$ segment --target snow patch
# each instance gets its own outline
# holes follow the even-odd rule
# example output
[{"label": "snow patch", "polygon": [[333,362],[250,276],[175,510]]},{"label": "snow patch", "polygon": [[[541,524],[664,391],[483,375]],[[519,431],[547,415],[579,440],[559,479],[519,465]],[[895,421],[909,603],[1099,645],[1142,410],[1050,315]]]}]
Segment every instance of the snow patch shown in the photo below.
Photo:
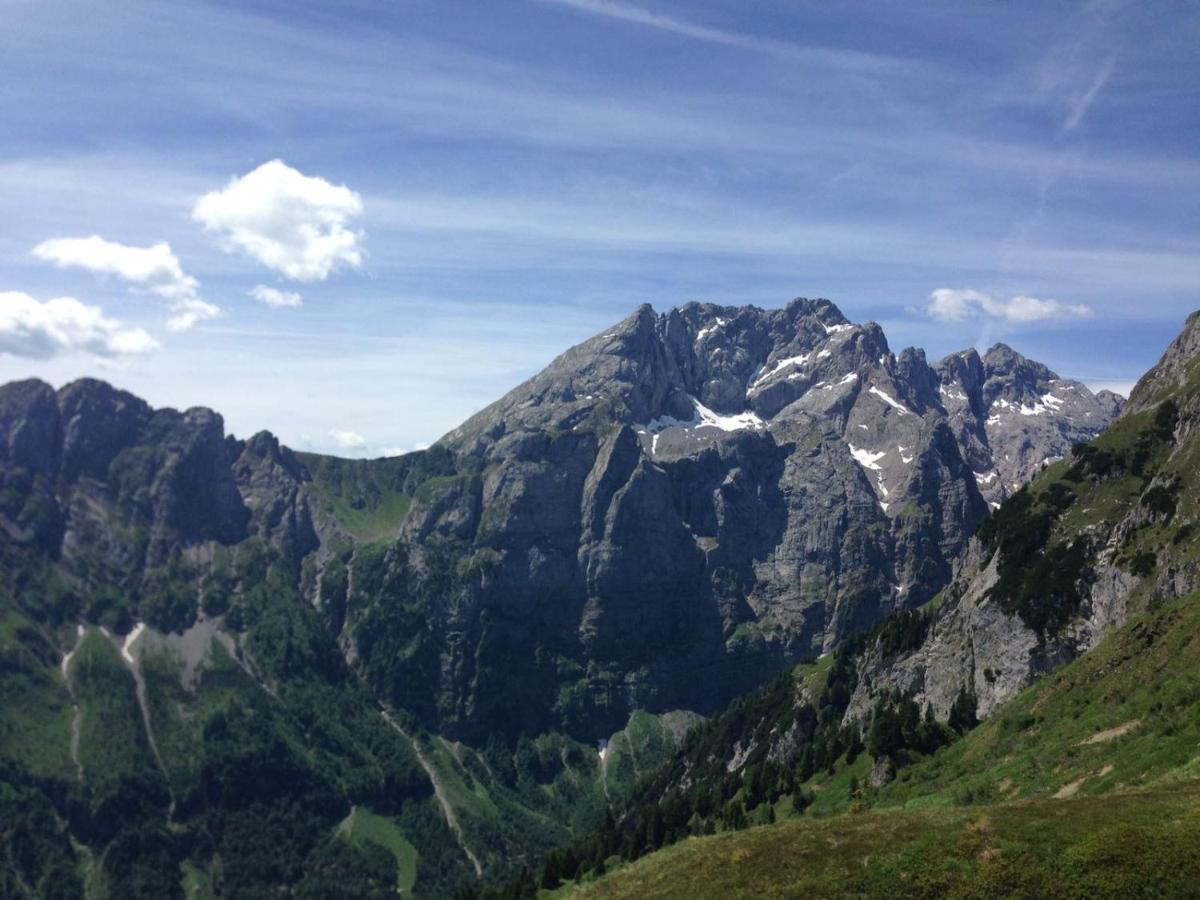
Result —
[{"label": "snow patch", "polygon": [[899,411],[903,415],[914,415],[914,413],[898,401],[872,384],[868,392],[878,397],[891,406]]},{"label": "snow patch", "polygon": [[659,432],[669,428],[697,429],[704,427],[713,427],[729,432],[750,428],[757,429],[764,428],[766,424],[755,412],[749,411],[727,416],[719,414],[706,407],[694,398],[690,398],[694,409],[693,416],[687,420],[681,420],[671,416],[662,416],[637,429],[637,433],[644,434],[648,433],[655,436],[651,449],[655,449]]},{"label": "snow patch", "polygon": [[1033,416],[1048,412],[1057,412],[1063,401],[1059,398],[1055,397],[1051,392],[1041,396],[1039,400],[1030,405],[1022,404],[1019,410],[1020,414],[1024,416]]},{"label": "snow patch", "polygon": [[715,324],[702,328],[697,334],[695,338],[696,342],[701,342],[710,334],[714,333],[727,324],[729,320],[717,317],[715,320]]},{"label": "snow patch", "polygon": [[[1047,393],[1031,403],[1023,403],[1019,405],[1002,398],[996,400],[992,406],[1005,410],[1014,410],[1023,416],[1036,416],[1041,414],[1058,412],[1064,400],[1051,393]],[[992,416],[986,420],[989,425],[999,421],[999,417]]]},{"label": "snow patch", "polygon": [[857,374],[852,372],[843,377],[838,383],[840,385],[844,385],[855,382],[858,378]]},{"label": "snow patch", "polygon": [[767,370],[765,366],[761,369],[751,385],[750,390],[753,391],[765,382],[769,380],[783,370],[795,366],[802,365],[807,362],[812,354],[803,354],[796,356],[790,357],[776,361],[773,368]]},{"label": "snow patch", "polygon": [[999,476],[995,470],[988,473],[973,473],[977,484],[984,485],[989,484]]},{"label": "snow patch", "polygon": [[854,326],[850,324],[846,324],[830,325],[822,323],[825,330],[826,334],[836,334],[851,330]]},{"label": "snow patch", "polygon": [[875,471],[880,471],[882,467],[878,465],[878,461],[885,456],[887,451],[874,452],[866,449],[857,448],[852,444],[847,443],[852,456],[862,467]]},{"label": "snow patch", "polygon": [[901,445],[897,445],[897,446],[902,462],[907,465],[913,462],[914,457],[906,454],[909,448],[905,448]]}]

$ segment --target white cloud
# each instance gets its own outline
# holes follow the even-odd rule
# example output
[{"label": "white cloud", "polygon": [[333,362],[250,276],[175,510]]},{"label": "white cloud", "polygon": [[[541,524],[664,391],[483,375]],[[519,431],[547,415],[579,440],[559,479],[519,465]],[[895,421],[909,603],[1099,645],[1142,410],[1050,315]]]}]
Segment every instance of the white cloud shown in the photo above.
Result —
[{"label": "white cloud", "polygon": [[365,438],[356,432],[347,430],[330,429],[328,435],[339,449],[360,451],[365,449],[367,445]]},{"label": "white cloud", "polygon": [[263,164],[246,175],[233,178],[225,189],[204,194],[195,204],[192,217],[207,229],[220,234],[228,249],[241,250],[267,267],[291,279],[302,281],[324,280],[338,264],[361,265],[361,233],[351,229],[348,223],[362,213],[361,197],[346,186],[335,185],[319,177],[308,177],[277,159]]},{"label": "white cloud", "polygon": [[34,255],[61,268],[80,268],[100,274],[113,275],[142,287],[168,299],[185,299],[195,296],[198,289],[198,282],[183,272],[180,262],[166,242],[160,242],[149,247],[128,246],[93,235],[85,238],[56,238],[43,241],[32,250]]},{"label": "white cloud", "polygon": [[973,289],[956,289],[942,288],[931,292],[927,312],[934,318],[945,321],[960,321],[981,316],[1003,319],[1012,322],[1030,322],[1050,319],[1083,318],[1093,315],[1091,308],[1082,304],[1067,304],[1054,299],[1042,299],[1021,295],[1004,300]]},{"label": "white cloud", "polygon": [[391,447],[383,448],[380,452],[383,457],[394,457],[404,455],[408,453],[427,450],[431,444],[424,442],[416,442],[411,449],[402,447]]},{"label": "white cloud", "polygon": [[217,318],[222,314],[219,307],[198,298],[182,299],[171,306],[171,315],[167,321],[167,328],[173,332],[187,331],[199,322]]},{"label": "white cloud", "polygon": [[142,328],[125,328],[116,320],[105,317],[101,309],[68,297],[57,298],[41,302],[22,292],[0,292],[0,354],[39,359],[80,352],[109,358],[150,353],[160,345]]},{"label": "white cloud", "polygon": [[273,308],[297,308],[303,305],[301,294],[283,291],[264,285],[256,285],[248,294],[255,299]]},{"label": "white cloud", "polygon": [[146,247],[128,246],[95,235],[85,238],[53,238],[38,244],[32,251],[34,255],[61,268],[79,268],[99,274],[115,276],[173,302],[167,328],[173,331],[187,330],[200,321],[216,318],[221,314],[220,308],[199,298],[199,282],[184,272],[180,262],[166,241]]}]

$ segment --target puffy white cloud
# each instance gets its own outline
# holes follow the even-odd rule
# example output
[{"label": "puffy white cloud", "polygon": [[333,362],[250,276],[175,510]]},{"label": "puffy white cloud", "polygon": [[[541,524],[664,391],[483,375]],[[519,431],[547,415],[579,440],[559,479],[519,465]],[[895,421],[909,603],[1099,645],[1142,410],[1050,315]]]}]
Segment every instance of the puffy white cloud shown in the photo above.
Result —
[{"label": "puffy white cloud", "polygon": [[166,241],[146,247],[128,246],[94,235],[86,238],[54,238],[42,242],[33,249],[34,255],[61,268],[81,268],[98,274],[114,276],[171,301],[171,314],[166,326],[173,331],[187,330],[200,321],[216,318],[221,314],[220,307],[199,298],[199,282],[184,272],[180,263]]},{"label": "puffy white cloud", "polygon": [[367,445],[365,438],[360,434],[353,431],[345,430],[331,429],[328,434],[338,448],[348,450],[360,451],[365,449]]},{"label": "puffy white cloud", "polygon": [[142,328],[125,328],[116,320],[106,317],[99,307],[87,305],[74,298],[67,297],[51,299],[43,302],[21,292],[0,292],[0,353],[30,358],[45,359],[60,355],[82,352],[109,358],[150,353],[160,345]]},{"label": "puffy white cloud", "polygon": [[257,285],[248,293],[255,299],[273,308],[296,308],[302,306],[302,297],[299,293],[282,291],[265,285]]},{"label": "puffy white cloud", "polygon": [[246,175],[233,178],[225,189],[204,194],[195,204],[192,217],[207,229],[220,234],[228,249],[241,250],[267,267],[291,279],[302,281],[324,280],[337,265],[361,265],[360,233],[349,227],[349,223],[363,212],[360,195],[343,185],[335,185],[319,177],[307,176],[277,159],[263,164]]},{"label": "puffy white cloud", "polygon": [[1021,295],[1004,300],[974,289],[958,289],[942,288],[931,292],[927,311],[932,317],[945,321],[961,321],[971,318],[983,316],[1002,319],[1012,322],[1030,322],[1051,319],[1090,317],[1092,313],[1091,308],[1083,304],[1067,304],[1054,299],[1042,299]]},{"label": "puffy white cloud", "polygon": [[160,242],[149,247],[128,246],[95,235],[85,238],[55,238],[44,241],[33,248],[33,254],[62,268],[72,267],[85,269],[96,273],[116,276],[145,288],[165,298],[175,300],[195,297],[199,286],[195,279],[185,274],[179,261],[167,242]]}]

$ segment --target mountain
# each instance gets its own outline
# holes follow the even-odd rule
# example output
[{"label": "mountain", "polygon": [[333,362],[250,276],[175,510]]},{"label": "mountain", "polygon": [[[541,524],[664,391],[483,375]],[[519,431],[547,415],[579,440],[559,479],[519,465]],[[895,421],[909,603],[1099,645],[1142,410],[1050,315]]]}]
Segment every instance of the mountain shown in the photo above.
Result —
[{"label": "mountain", "polygon": [[1058,462],[1015,494],[983,528],[945,594],[946,602],[929,616],[929,635],[917,651],[891,659],[877,652],[865,669],[851,710],[863,711],[884,691],[899,689],[944,717],[964,684],[977,699],[980,715],[989,714],[1037,677],[1090,650],[1133,613],[1200,590],[1200,565],[1191,524],[1197,512],[1195,474],[1200,453],[1194,437],[1200,420],[1196,352],[1200,345],[1200,320],[1193,316],[1157,365],[1140,380],[1124,413],[1096,442],[1077,446],[1068,459]]},{"label": "mountain", "polygon": [[[566,352],[542,372],[440,440],[442,474],[416,494],[389,553],[387,588],[373,597],[349,598],[344,635],[376,692],[398,706],[421,709],[428,727],[474,742],[498,730],[536,732],[549,727],[596,738],[620,726],[633,708],[716,710],[775,671],[817,655],[897,609],[925,603],[949,582],[952,562],[988,511],[980,486],[994,499],[1105,426],[1121,405],[998,345],[981,360],[972,350],[931,367],[918,349],[892,354],[878,325],[853,325],[828,301],[797,300],[779,311],[691,304],[659,316],[644,306],[612,329]],[[406,640],[406,660],[373,652],[399,596],[420,596],[424,632]]]},{"label": "mountain", "polygon": [[563,357],[425,451],[377,461],[294,453],[265,432],[243,440],[225,435],[221,417],[207,409],[159,410],[98,380],[80,380],[57,391],[35,380],[0,386],[0,806],[9,825],[0,870],[3,894],[33,897],[58,884],[63,895],[178,896],[182,890],[250,898],[281,890],[315,896],[339,883],[364,896],[390,893],[398,882],[420,896],[444,896],[483,877],[502,877],[583,835],[675,753],[696,720],[801,660],[812,660],[889,615],[944,594],[960,553],[993,499],[1109,421],[1120,402],[1064,380],[1002,347],[929,365],[919,350],[892,355],[878,325],[853,325],[829,302],[800,300],[779,311],[692,304],[659,316],[646,307]]},{"label": "mountain", "polygon": [[[1200,314],[1194,314],[1155,367],[1139,382],[1121,416],[1095,440],[1079,444],[1012,494],[978,530],[944,592],[918,609],[902,611],[818,661],[795,668],[692,732],[681,749],[604,828],[552,858],[556,871],[583,876],[580,896],[639,896],[818,893],[893,896],[1085,895],[1157,896],[1189,894],[1197,874],[1187,861],[1194,859],[1200,699],[1194,689],[1200,617],[1200,467]],[[589,887],[596,873],[649,853],[647,859]],[[692,835],[725,834],[653,853]],[[743,829],[790,818],[787,828]],[[822,824],[801,821],[813,813],[836,816]]]}]

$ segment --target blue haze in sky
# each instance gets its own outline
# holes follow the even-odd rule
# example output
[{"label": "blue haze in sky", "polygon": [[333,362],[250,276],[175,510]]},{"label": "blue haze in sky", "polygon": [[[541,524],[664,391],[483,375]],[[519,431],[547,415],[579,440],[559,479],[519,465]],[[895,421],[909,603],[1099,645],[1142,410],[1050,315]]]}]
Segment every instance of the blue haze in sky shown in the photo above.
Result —
[{"label": "blue haze in sky", "polygon": [[1180,2],[1048,3],[541,0],[288,3],[0,2],[0,379],[100,376],[164,406],[211,405],[240,436],[268,427],[293,447],[360,455],[391,453],[432,441],[565,350],[647,302],[660,311],[691,300],[779,307],[795,296],[830,297],[853,321],[880,321],[895,351],[915,343],[932,356],[1003,340],[1072,378],[1125,389],[1159,354],[1200,299],[1200,5]]}]

